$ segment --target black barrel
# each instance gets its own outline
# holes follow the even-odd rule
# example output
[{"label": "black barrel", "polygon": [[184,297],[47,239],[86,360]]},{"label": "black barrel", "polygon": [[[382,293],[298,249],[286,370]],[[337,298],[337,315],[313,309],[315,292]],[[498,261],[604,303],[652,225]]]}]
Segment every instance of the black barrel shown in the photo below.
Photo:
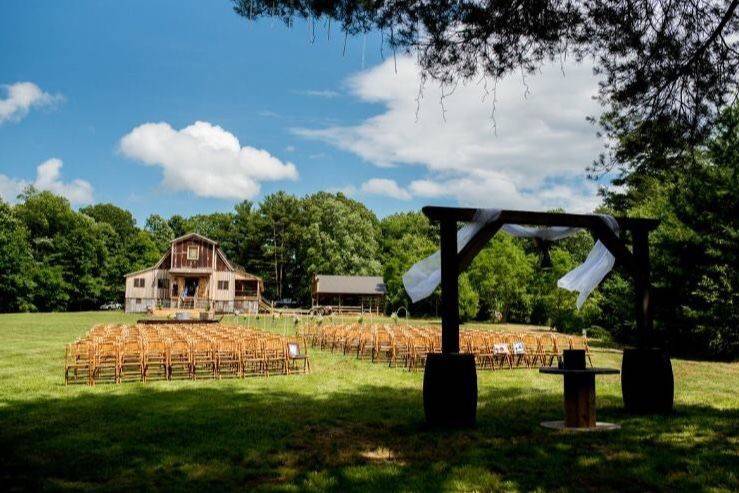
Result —
[{"label": "black barrel", "polygon": [[424,398],[424,407],[427,424],[431,426],[450,427],[471,427],[475,425],[477,404],[477,381],[474,355],[454,353],[449,354],[435,353],[428,353],[426,361],[423,392]]},{"label": "black barrel", "polygon": [[626,411],[635,414],[668,414],[672,412],[674,401],[674,381],[671,363],[668,353],[664,350],[658,349],[634,348],[636,349],[624,349],[621,373],[621,377],[623,400]]}]

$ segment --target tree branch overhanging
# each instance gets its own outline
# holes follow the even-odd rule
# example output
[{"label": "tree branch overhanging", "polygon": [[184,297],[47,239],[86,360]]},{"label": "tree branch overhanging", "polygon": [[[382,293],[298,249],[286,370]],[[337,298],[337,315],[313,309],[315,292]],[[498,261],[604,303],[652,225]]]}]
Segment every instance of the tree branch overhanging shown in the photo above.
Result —
[{"label": "tree branch overhanging", "polygon": [[[499,79],[511,73],[532,74],[544,64],[570,56],[579,62],[586,57],[596,59],[595,70],[602,80],[598,97],[610,122],[601,121],[604,135],[617,140],[630,133],[641,132],[643,145],[648,146],[667,135],[659,128],[667,124],[677,148],[690,145],[704,138],[720,110],[736,96],[738,88],[739,42],[738,0],[443,0],[432,2],[417,0],[232,0],[236,13],[250,20],[266,17],[279,18],[289,24],[293,18],[316,19],[325,17],[338,23],[347,36],[374,30],[390,31],[390,36],[382,39],[394,50],[405,50],[415,54],[424,76],[451,87],[460,80]],[[617,161],[625,156],[611,156]]]}]

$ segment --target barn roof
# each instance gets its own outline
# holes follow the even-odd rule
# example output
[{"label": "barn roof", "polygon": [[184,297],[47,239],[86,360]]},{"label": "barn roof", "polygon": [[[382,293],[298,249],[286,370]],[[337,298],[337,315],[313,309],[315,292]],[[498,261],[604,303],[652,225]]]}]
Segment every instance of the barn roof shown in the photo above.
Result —
[{"label": "barn roof", "polygon": [[178,242],[189,238],[194,237],[211,244],[218,245],[218,242],[217,242],[198,233],[192,232],[183,235],[172,240],[171,239],[171,243]]},{"label": "barn roof", "polygon": [[383,295],[387,292],[385,284],[381,276],[353,276],[331,275],[315,275],[315,293],[334,294],[376,295]]},{"label": "barn roof", "polygon": [[[192,232],[173,239],[171,243],[177,242],[191,238],[199,239],[215,246],[216,255],[224,262],[228,270],[238,274],[247,280],[254,280],[259,281],[260,286],[264,287],[262,278],[247,272],[244,267],[229,260],[224,253],[217,242],[197,233]],[[213,272],[213,268],[206,268],[202,267],[198,268],[180,267],[176,268],[169,268],[168,271],[175,274],[207,274]],[[141,274],[153,270],[158,269],[167,257],[171,256],[171,249],[168,249],[154,266],[149,267],[125,274],[124,277],[128,277]]]}]

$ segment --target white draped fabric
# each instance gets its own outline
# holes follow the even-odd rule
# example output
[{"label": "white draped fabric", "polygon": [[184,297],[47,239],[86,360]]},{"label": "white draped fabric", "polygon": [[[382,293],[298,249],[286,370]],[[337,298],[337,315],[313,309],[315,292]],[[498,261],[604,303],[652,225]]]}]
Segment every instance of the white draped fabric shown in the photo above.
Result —
[{"label": "white draped fabric", "polygon": [[[577,304],[578,310],[592,291],[613,267],[615,259],[608,249],[598,240],[584,262],[558,280],[557,287],[579,292]],[[416,302],[430,296],[441,281],[441,271],[440,250],[413,265],[403,276],[404,286],[412,301]],[[550,241],[559,240],[580,232],[580,228],[560,227],[532,227],[513,224],[505,224],[500,228],[513,236],[538,238]],[[476,233],[480,231],[485,225],[498,219],[501,209],[479,209],[471,222],[460,228],[457,234],[457,252],[461,251]],[[618,235],[618,224],[612,216],[602,216],[611,229]]]}]

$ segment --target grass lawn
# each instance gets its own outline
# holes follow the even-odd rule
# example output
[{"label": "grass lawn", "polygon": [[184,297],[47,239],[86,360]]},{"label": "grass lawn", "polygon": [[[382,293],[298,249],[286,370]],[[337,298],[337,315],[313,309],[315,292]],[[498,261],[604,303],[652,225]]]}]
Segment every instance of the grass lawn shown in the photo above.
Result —
[{"label": "grass lawn", "polygon": [[[597,434],[568,434],[540,428],[539,421],[562,419],[562,380],[530,370],[479,372],[478,428],[464,431],[428,431],[423,428],[422,375],[320,351],[311,351],[314,372],[306,376],[282,376],[239,380],[132,383],[120,385],[65,386],[63,380],[64,345],[86,332],[93,323],[136,320],[120,313],[0,314],[0,484],[3,490],[131,490],[404,491],[564,491],[587,490],[610,491],[739,491],[739,365],[675,360],[676,410],[672,417],[632,417],[622,412],[619,376],[603,376],[598,381],[599,420],[621,423],[621,431]],[[600,351],[593,356],[596,366],[620,367],[620,354]]]}]

